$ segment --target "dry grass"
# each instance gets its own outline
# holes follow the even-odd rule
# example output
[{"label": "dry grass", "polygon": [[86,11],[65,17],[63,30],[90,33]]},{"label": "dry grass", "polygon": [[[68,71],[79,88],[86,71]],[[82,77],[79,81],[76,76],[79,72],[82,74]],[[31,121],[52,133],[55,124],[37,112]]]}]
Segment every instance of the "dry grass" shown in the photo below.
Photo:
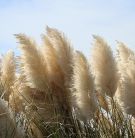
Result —
[{"label": "dry grass", "polygon": [[120,138],[127,137],[131,138],[134,137],[135,129],[135,105],[135,59],[134,52],[128,48],[122,43],[118,43],[117,55],[114,55],[111,49],[105,41],[100,36],[94,36],[94,40],[91,59],[90,57],[90,64],[80,51],[74,51],[70,43],[66,38],[65,34],[53,28],[47,27],[46,30],[46,34],[42,34],[42,45],[38,46],[34,40],[24,34],[17,34],[16,37],[19,42],[19,47],[22,52],[19,57],[14,57],[13,52],[8,52],[2,59],[0,70],[0,137],[3,138],[50,138],[101,138]]}]

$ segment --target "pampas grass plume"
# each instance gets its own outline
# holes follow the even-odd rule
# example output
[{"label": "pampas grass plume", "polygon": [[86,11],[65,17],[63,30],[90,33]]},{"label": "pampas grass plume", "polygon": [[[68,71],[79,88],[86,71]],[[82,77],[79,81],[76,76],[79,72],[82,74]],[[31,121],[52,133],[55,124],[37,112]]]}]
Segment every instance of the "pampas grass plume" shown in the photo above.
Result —
[{"label": "pampas grass plume", "polygon": [[4,92],[5,92],[4,96],[5,100],[8,100],[9,98],[9,96],[11,92],[11,87],[13,86],[15,79],[15,73],[16,69],[15,68],[15,64],[14,53],[12,51],[8,51],[4,56],[2,60],[1,73],[1,81],[2,85],[4,88]]},{"label": "pampas grass plume", "polygon": [[134,106],[135,100],[135,58],[133,55],[128,61],[126,64],[127,68],[126,69],[121,71],[121,79],[120,79],[118,88],[116,94],[116,98],[118,99],[118,103],[119,103],[125,112],[126,113],[134,116],[135,118],[135,104]]},{"label": "pampas grass plume", "polygon": [[128,58],[133,55],[134,55],[134,52],[130,49],[122,42],[116,42],[118,43],[117,48],[117,55],[118,57],[117,58],[123,62],[127,62]]},{"label": "pampas grass plume", "polygon": [[64,72],[66,83],[68,83],[70,81],[72,72],[72,62],[73,54],[73,50],[69,42],[63,33],[62,33],[56,29],[55,29],[48,27],[46,29],[47,31],[47,35],[53,46],[56,51],[56,53],[58,57],[58,61],[63,72]]},{"label": "pampas grass plume", "polygon": [[134,52],[130,49],[123,43],[122,42],[118,42],[117,51],[117,64],[120,76],[121,75],[123,75],[123,71],[124,73],[126,69],[127,71],[129,67],[127,63],[128,63],[129,59],[134,56]]},{"label": "pampas grass plume", "polygon": [[73,95],[76,106],[78,107],[80,111],[82,116],[86,119],[90,119],[92,118],[94,113],[96,110],[96,104],[94,94],[94,87],[92,75],[91,75],[88,64],[85,57],[84,56],[81,52],[76,52],[74,59],[73,72],[73,90]]},{"label": "pampas grass plume", "polygon": [[113,97],[113,96],[115,92],[117,87],[118,77],[116,64],[111,50],[107,43],[99,36],[95,36],[94,34],[94,40],[95,40],[93,45],[91,61],[92,72],[95,78],[95,82],[97,91],[100,91],[107,94],[108,96]]},{"label": "pampas grass plume", "polygon": [[58,56],[55,49],[52,44],[48,37],[44,35],[42,37],[44,43],[43,50],[44,59],[46,60],[47,66],[48,77],[49,81],[54,83],[58,85],[60,87],[64,87],[64,73],[61,68],[58,61]]},{"label": "pampas grass plume", "polygon": [[23,34],[17,34],[16,37],[19,41],[19,42],[21,45],[20,44],[20,48],[22,52],[22,55],[23,69],[27,80],[28,86],[32,87],[30,88],[35,88],[42,91],[46,91],[47,87],[48,87],[47,84],[48,80],[47,79],[47,75],[46,64],[41,53],[36,44],[34,40],[30,39],[30,38]]}]

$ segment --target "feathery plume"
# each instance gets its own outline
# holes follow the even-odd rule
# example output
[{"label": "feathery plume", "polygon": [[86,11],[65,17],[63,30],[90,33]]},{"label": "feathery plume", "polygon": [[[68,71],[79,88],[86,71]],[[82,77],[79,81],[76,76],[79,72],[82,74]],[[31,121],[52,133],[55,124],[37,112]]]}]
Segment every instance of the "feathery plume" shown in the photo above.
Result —
[{"label": "feathery plume", "polygon": [[24,111],[25,102],[23,101],[25,101],[24,97],[26,96],[26,98],[29,97],[25,95],[24,88],[23,89],[22,85],[24,82],[24,76],[19,74],[17,76],[16,74],[16,79],[13,86],[12,87],[12,92],[9,97],[9,105],[14,112],[16,113]]},{"label": "feathery plume", "polygon": [[65,98],[66,94],[65,96],[66,92],[66,90],[64,82],[65,82],[64,77],[64,72],[62,70],[60,65],[59,64],[58,60],[58,56],[55,49],[54,48],[51,42],[48,38],[48,37],[44,35],[43,37],[44,45],[43,50],[43,54],[47,64],[48,77],[50,84],[49,84],[52,89],[53,95],[55,95],[58,100],[61,104],[64,104],[60,102],[64,101],[62,102],[64,102],[66,97]]},{"label": "feathery plume", "polygon": [[48,82],[47,77],[47,72],[45,60],[44,60],[42,55],[38,48],[37,49],[36,43],[25,35],[23,34],[17,34],[16,37],[19,41],[21,45],[20,48],[22,51],[23,52],[22,55],[23,69],[27,80],[28,86],[32,87],[30,88],[35,88],[42,91],[46,91],[48,86],[47,87],[48,83],[47,85]]},{"label": "feathery plume", "polygon": [[134,108],[135,99],[134,101],[135,95],[134,97],[135,91],[135,56],[133,51],[127,47],[126,47],[124,43],[119,43],[118,47],[117,60],[118,70],[119,68],[120,79],[117,91],[115,95],[116,99],[117,99],[119,104],[125,112],[125,113],[130,114],[134,116],[135,116],[135,106]]},{"label": "feathery plume", "polygon": [[4,89],[4,95],[3,93],[4,99],[8,101],[9,100],[9,96],[12,90],[11,89],[12,85],[13,86],[15,79],[15,67],[16,69],[15,64],[14,53],[12,51],[8,51],[6,55],[4,56],[2,60],[1,73],[1,80],[2,86]]},{"label": "feathery plume", "polygon": [[56,51],[56,53],[58,57],[58,61],[63,72],[64,72],[65,79],[66,81],[64,82],[68,83],[65,85],[69,85],[68,82],[70,81],[72,72],[72,65],[73,51],[72,46],[71,48],[70,44],[64,34],[59,31],[56,29],[51,28],[47,27],[46,30],[47,30],[47,34],[48,38],[51,42],[53,46]]},{"label": "feathery plume", "polygon": [[97,91],[99,91],[103,93],[105,93],[112,98],[115,92],[117,87],[118,77],[117,69],[115,61],[111,50],[107,43],[99,36],[95,36],[95,35],[93,36],[95,40],[94,46],[92,50],[92,54],[91,61],[92,72],[95,78],[95,82]]},{"label": "feathery plume", "polygon": [[47,64],[48,78],[50,82],[54,82],[56,84],[60,87],[64,87],[64,73],[61,68],[58,62],[58,56],[55,49],[54,48],[52,44],[47,36],[43,35],[42,39],[43,39],[44,44],[43,45],[43,53],[44,59],[45,59]]},{"label": "feathery plume", "polygon": [[85,57],[84,56],[81,52],[76,52],[74,59],[73,74],[73,83],[72,87],[73,91],[73,97],[76,98],[72,100],[74,100],[76,105],[79,109],[81,111],[81,115],[87,119],[89,118],[91,119],[93,115],[96,110],[96,104],[94,96],[94,87],[92,75],[90,72],[88,64]]},{"label": "feathery plume", "polygon": [[122,42],[118,42],[117,51],[117,55],[118,57],[117,58],[123,62],[127,62],[127,61],[129,57],[134,55],[134,52],[130,49],[123,43]]},{"label": "feathery plume", "polygon": [[125,69],[127,70],[122,70],[121,73],[121,78],[119,82],[118,88],[116,94],[116,96],[115,96],[118,101],[118,102],[126,113],[131,115],[135,116],[135,105],[134,107],[135,99],[135,56],[133,56],[127,61],[126,66],[129,67]]},{"label": "feathery plume", "polygon": [[120,76],[121,74],[122,76],[122,72],[127,69],[128,69],[127,62],[128,62],[130,57],[134,56],[134,52],[130,49],[127,47],[126,46],[124,43],[120,42],[118,42],[117,53],[117,64]]},{"label": "feathery plume", "polygon": [[63,83],[61,87],[55,83],[52,84],[52,86],[53,90],[57,91],[57,95],[59,91],[59,98],[58,98],[61,104],[66,111],[67,112],[71,112],[70,107],[70,98],[69,100],[70,95],[69,86],[70,86],[70,82],[73,70],[72,68],[73,50],[69,42],[63,33],[62,33],[56,29],[51,28],[47,27],[46,29],[47,31],[47,36],[46,34],[47,41],[46,41],[49,45],[53,45],[50,47],[53,47],[54,50],[53,51],[55,50],[56,56],[56,60],[59,66],[60,76],[61,74],[62,79],[64,79],[62,83]]}]

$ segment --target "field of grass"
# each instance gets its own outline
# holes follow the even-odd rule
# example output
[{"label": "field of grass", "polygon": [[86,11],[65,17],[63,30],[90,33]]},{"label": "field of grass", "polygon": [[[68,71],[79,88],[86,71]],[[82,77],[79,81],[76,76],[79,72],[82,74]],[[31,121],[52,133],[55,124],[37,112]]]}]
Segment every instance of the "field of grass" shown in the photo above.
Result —
[{"label": "field of grass", "polygon": [[134,52],[121,42],[117,42],[117,51],[115,56],[108,44],[99,36],[94,35],[90,58],[88,60],[82,52],[74,50],[65,34],[53,28],[47,27],[46,29],[46,33],[41,35],[42,40],[42,44],[37,44],[35,40],[23,34],[16,34],[15,36],[17,39],[21,53],[19,56],[14,55],[14,51],[9,51],[4,55],[2,56],[0,64],[0,138],[133,138],[135,134],[135,56]]}]

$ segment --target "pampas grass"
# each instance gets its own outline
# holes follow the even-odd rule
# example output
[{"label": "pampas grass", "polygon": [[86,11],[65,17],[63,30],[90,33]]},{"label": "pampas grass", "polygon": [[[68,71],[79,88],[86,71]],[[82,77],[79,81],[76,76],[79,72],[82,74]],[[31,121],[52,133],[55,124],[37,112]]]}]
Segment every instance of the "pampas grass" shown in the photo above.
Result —
[{"label": "pampas grass", "polygon": [[[16,37],[19,41],[21,45],[20,46],[22,53],[20,60],[22,62],[21,67],[20,65],[23,74],[22,74],[24,78],[24,82],[20,84],[21,90],[20,92],[22,97],[24,94],[24,97],[28,106],[31,105],[35,106],[39,108],[39,114],[46,119],[47,119],[52,110],[51,108],[52,108],[49,103],[50,100],[48,95],[50,95],[49,82],[47,74],[47,65],[45,60],[42,54],[41,50],[37,45],[34,40],[30,39],[30,38],[23,34],[20,34],[16,35]],[[50,112],[47,110],[51,110]],[[40,110],[41,109],[43,110]]]},{"label": "pampas grass", "polygon": [[13,86],[12,87],[12,91],[9,97],[9,104],[13,111],[17,113],[20,112],[24,111],[25,106],[24,108],[25,101],[24,99],[25,95],[27,98],[28,96],[27,97],[24,90],[23,86],[24,88],[23,84],[24,82],[22,81],[24,81],[22,76],[21,75],[17,75],[19,76],[16,76],[16,79]]},{"label": "pampas grass", "polygon": [[113,97],[117,88],[118,77],[117,73],[117,69],[114,57],[113,56],[111,49],[108,45],[101,37],[93,35],[95,41],[94,42],[92,51],[91,62],[92,69],[93,75],[94,73],[96,87],[97,91],[99,91],[103,93],[106,93],[108,96]]},{"label": "pampas grass", "polygon": [[134,98],[135,92],[135,57],[131,57],[133,58],[129,59],[127,63],[126,62],[127,66],[126,64],[127,68],[124,70],[122,70],[121,75],[121,80],[119,84],[118,90],[116,94],[116,95],[118,99],[120,105],[121,103],[121,107],[123,107],[124,111],[128,114],[135,116],[135,107],[134,105],[135,101],[135,96]]},{"label": "pampas grass", "polygon": [[0,137],[3,138],[7,137],[8,138],[8,137],[13,138],[23,138],[23,134],[17,127],[13,113],[11,110],[11,109],[8,108],[8,103],[2,99],[0,97]]},{"label": "pampas grass", "polygon": [[[53,81],[51,83],[52,91],[54,91],[54,96],[56,93],[56,96],[58,100],[59,106],[63,105],[62,106],[61,108],[70,114],[71,111],[70,106],[70,101],[69,96],[70,98],[70,93],[69,89],[70,83],[69,83],[71,79],[72,73],[72,63],[73,53],[73,49],[64,34],[56,29],[48,27],[46,29],[47,33],[46,36],[43,36],[43,41],[45,42],[44,49],[45,49],[44,56],[47,62],[49,70],[48,70],[50,73],[49,78],[52,78],[53,75],[53,77]],[[57,78],[57,80],[54,79],[55,78]],[[55,75],[54,73],[55,71]]]},{"label": "pampas grass", "polygon": [[6,55],[2,58],[1,71],[1,84],[3,88],[4,91],[3,94],[4,99],[8,101],[9,100],[9,96],[12,90],[11,90],[15,80],[15,67],[16,69],[15,64],[14,53],[12,51],[8,51]]},{"label": "pampas grass", "polygon": [[135,116],[134,105],[135,101],[134,98],[135,90],[134,92],[135,86],[134,88],[135,82],[135,56],[133,51],[127,47],[126,47],[124,43],[120,43],[119,41],[118,45],[117,54],[117,64],[119,69],[120,79],[118,87],[116,94],[116,98],[121,106],[121,107],[125,112],[126,113]]},{"label": "pampas grass", "polygon": [[117,55],[118,57],[117,58],[122,61],[124,62],[128,62],[127,61],[129,57],[134,55],[134,52],[130,49],[123,43],[121,42],[116,42],[118,43],[117,48]]},{"label": "pampas grass", "polygon": [[54,49],[53,45],[47,36],[43,35],[42,37],[43,43],[44,41],[43,46],[44,44],[43,49],[43,54],[44,58],[46,61],[47,65],[48,77],[49,81],[54,83],[58,85],[60,87],[64,87],[64,73],[61,68],[58,61],[58,55],[55,48]]},{"label": "pampas grass", "polygon": [[46,28],[47,32],[47,35],[54,47],[57,53],[58,59],[58,61],[66,77],[65,79],[67,80],[67,84],[69,80],[70,80],[72,72],[72,62],[73,54],[73,50],[69,42],[64,34],[64,33],[61,32],[56,29],[51,28],[49,27]]},{"label": "pampas grass", "polygon": [[118,69],[119,70],[119,74],[122,75],[122,72],[128,69],[127,63],[128,63],[130,57],[134,56],[134,52],[130,49],[123,43],[122,42],[118,42],[117,49],[117,58],[116,56]]},{"label": "pampas grass", "polygon": [[28,77],[26,77],[28,86],[32,87],[30,88],[35,88],[40,90],[42,91],[46,91],[47,87],[48,87],[47,84],[48,80],[47,80],[46,63],[44,60],[42,55],[40,51],[36,45],[36,43],[31,39],[26,36],[27,35],[21,34],[17,34],[16,37],[19,41],[21,45],[20,44],[20,49],[21,49],[23,53],[22,55],[23,69],[25,74],[24,75]]},{"label": "pampas grass", "polygon": [[0,87],[0,137],[11,137],[19,138],[23,137],[32,138],[45,138],[43,137],[60,138],[67,137],[76,138],[97,138],[101,137],[106,138],[119,137],[134,137],[135,131],[134,127],[135,107],[135,62],[134,52],[124,45],[123,43],[119,42],[118,45],[117,55],[114,56],[111,49],[105,41],[100,36],[94,36],[94,41],[90,63],[88,63],[87,59],[82,52],[74,51],[70,43],[63,33],[56,29],[48,27],[46,29],[46,34],[42,34],[42,44],[40,46],[32,39],[24,34],[17,34],[16,37],[18,40],[20,45],[19,47],[22,53],[18,57],[14,57],[13,52],[9,52],[2,57],[2,63],[0,66]]},{"label": "pampas grass", "polygon": [[87,119],[91,119],[94,115],[94,114],[97,109],[97,107],[94,94],[94,84],[91,72],[90,72],[88,64],[86,59],[82,53],[77,51],[74,58],[73,74],[73,78],[72,86],[73,84],[72,90],[73,88],[73,94],[74,98],[73,100],[78,108],[82,116],[83,117]]},{"label": "pampas grass", "polygon": [[52,90],[54,96],[56,96],[57,100],[58,103],[59,101],[62,105],[66,99],[65,100],[66,92],[67,92],[65,86],[65,81],[64,77],[65,79],[64,73],[61,68],[58,61],[58,56],[55,49],[54,48],[47,36],[43,36],[43,40],[44,44],[43,51],[44,58],[46,61],[47,65],[48,77],[47,75],[49,82],[49,84]]}]

